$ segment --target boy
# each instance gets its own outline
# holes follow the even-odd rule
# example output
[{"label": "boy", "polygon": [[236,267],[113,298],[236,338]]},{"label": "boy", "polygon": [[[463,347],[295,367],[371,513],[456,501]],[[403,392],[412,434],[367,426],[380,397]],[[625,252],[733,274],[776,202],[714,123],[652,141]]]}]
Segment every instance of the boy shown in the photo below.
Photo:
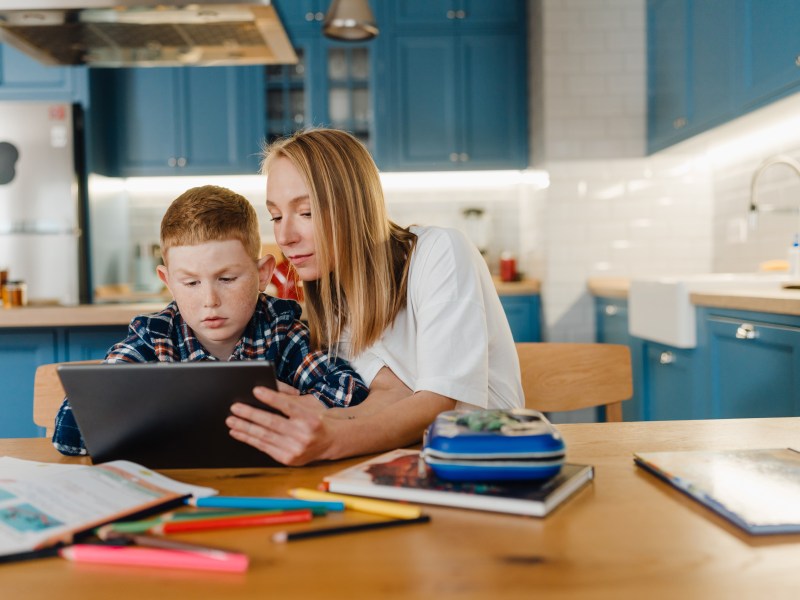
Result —
[{"label": "boy", "polygon": [[[128,337],[110,348],[104,362],[178,362],[208,360],[270,360],[274,362],[278,380],[314,397],[328,407],[346,407],[361,403],[369,390],[347,363],[319,351],[311,352],[309,331],[299,320],[301,309],[295,301],[272,298],[261,292],[269,283],[276,261],[270,254],[260,258],[261,244],[256,211],[245,198],[225,188],[209,185],[190,189],[173,201],[162,219],[160,240],[164,264],[157,267],[158,276],[172,294],[174,300],[160,313],[136,316],[130,324]],[[66,398],[57,415],[53,443],[59,452],[72,455],[88,453]]]}]

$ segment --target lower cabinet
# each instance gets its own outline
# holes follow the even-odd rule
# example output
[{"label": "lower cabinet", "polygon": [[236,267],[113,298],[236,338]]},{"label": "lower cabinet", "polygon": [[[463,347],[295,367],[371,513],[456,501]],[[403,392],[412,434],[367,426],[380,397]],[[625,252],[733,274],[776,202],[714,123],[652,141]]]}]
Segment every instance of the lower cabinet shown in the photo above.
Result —
[{"label": "lower cabinet", "polygon": [[707,338],[708,378],[707,392],[710,399],[711,416],[721,418],[746,417],[772,417],[800,415],[800,318],[743,311],[719,311],[704,309],[702,323]]},{"label": "lower cabinet", "polygon": [[513,337],[515,342],[541,342],[541,300],[539,295],[501,295],[500,300],[511,328]]},{"label": "lower cabinet", "polygon": [[0,407],[3,417],[0,421],[0,437],[7,438],[38,437],[44,435],[44,430],[33,424],[33,387],[36,368],[42,364],[64,361],[102,359],[111,345],[125,337],[128,325],[115,326],[56,328],[47,327],[37,328],[12,328],[0,330],[0,380],[3,384],[0,394]]},{"label": "lower cabinet", "polygon": [[634,398],[622,404],[624,420],[663,420],[800,416],[800,316],[701,307],[697,308],[697,347],[690,349],[681,349],[629,336],[627,330],[627,301],[598,297],[594,299],[598,342],[627,344],[631,348],[634,380]]}]

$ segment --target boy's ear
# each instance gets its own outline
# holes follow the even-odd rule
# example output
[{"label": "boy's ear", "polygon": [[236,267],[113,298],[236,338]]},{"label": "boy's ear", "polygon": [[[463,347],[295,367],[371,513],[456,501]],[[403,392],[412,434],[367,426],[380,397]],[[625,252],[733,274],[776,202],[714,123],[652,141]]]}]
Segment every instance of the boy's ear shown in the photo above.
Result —
[{"label": "boy's ear", "polygon": [[159,265],[156,267],[156,271],[159,278],[170,291],[171,291],[168,281],[168,271],[166,265]]},{"label": "boy's ear", "polygon": [[257,266],[259,274],[259,290],[264,291],[271,281],[274,270],[276,266],[276,258],[270,254],[267,254],[258,260]]}]

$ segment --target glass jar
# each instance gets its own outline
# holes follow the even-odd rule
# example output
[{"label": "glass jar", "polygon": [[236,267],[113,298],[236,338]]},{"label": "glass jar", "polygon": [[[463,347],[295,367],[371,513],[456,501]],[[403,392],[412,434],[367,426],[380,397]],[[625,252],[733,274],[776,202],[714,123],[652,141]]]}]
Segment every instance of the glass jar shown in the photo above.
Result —
[{"label": "glass jar", "polygon": [[23,281],[6,281],[2,289],[3,308],[9,308],[21,307],[27,305],[27,284]]}]

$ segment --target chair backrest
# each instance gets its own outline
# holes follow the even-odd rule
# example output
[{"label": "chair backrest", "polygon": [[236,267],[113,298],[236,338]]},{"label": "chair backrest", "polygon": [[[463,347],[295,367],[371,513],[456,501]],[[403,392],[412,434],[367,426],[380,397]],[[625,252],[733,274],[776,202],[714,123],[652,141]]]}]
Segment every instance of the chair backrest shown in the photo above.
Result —
[{"label": "chair backrest", "polygon": [[53,433],[55,424],[55,417],[66,395],[57,372],[57,367],[61,364],[96,364],[103,361],[97,360],[89,361],[74,361],[70,363],[52,363],[40,365],[35,372],[33,407],[33,420],[36,425],[46,428],[46,437],[51,437]]},{"label": "chair backrest", "polygon": [[556,412],[601,406],[605,406],[607,421],[622,421],[622,401],[631,398],[633,393],[631,359],[629,347],[623,345],[592,343],[545,343],[516,343],[520,364],[526,407],[546,412]]}]

